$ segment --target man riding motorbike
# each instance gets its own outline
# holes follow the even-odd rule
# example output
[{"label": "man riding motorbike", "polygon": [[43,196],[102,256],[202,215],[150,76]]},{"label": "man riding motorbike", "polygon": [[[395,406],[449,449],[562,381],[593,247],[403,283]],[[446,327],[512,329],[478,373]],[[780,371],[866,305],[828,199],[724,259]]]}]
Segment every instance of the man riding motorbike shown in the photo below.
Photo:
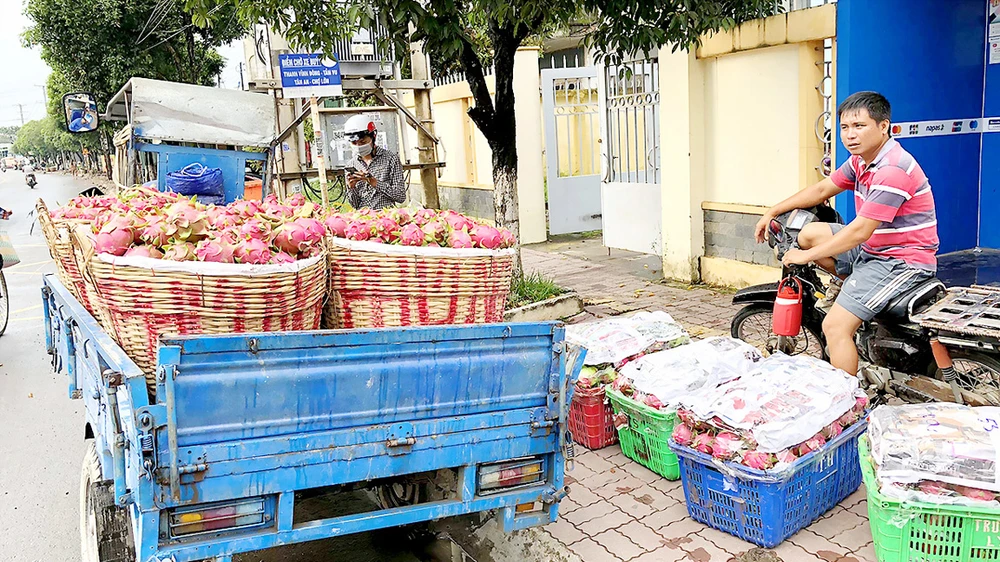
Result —
[{"label": "man riding motorbike", "polygon": [[832,365],[852,374],[858,374],[858,356],[854,338],[862,322],[869,321],[893,299],[934,275],[938,242],[934,201],[929,181],[916,161],[889,133],[891,110],[888,100],[877,92],[858,92],[845,99],[838,108],[841,140],[851,154],[850,158],[828,178],[797,193],[768,210],[756,226],[755,235],[758,242],[764,242],[765,230],[772,219],[791,210],[816,206],[845,191],[853,190],[857,217],[847,225],[811,222],[798,235],[799,249],[790,249],[782,259],[786,266],[813,262],[834,276],[825,300],[832,305],[822,324]]}]

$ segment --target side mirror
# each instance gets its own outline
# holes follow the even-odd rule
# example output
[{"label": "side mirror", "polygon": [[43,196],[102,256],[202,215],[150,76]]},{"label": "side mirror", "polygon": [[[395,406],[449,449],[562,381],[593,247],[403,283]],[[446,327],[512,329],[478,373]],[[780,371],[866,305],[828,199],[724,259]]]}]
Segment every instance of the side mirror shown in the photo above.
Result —
[{"label": "side mirror", "polygon": [[87,93],[69,93],[63,96],[64,115],[67,130],[71,133],[85,133],[95,131],[99,124],[99,120],[96,102],[91,94]]}]

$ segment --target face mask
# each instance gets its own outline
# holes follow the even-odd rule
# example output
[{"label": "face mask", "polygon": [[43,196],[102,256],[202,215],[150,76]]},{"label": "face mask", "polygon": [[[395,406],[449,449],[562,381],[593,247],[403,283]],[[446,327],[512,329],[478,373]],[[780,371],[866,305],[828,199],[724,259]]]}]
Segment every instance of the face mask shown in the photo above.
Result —
[{"label": "face mask", "polygon": [[372,144],[370,143],[360,145],[353,145],[353,150],[356,156],[364,157],[369,155],[372,151]]}]

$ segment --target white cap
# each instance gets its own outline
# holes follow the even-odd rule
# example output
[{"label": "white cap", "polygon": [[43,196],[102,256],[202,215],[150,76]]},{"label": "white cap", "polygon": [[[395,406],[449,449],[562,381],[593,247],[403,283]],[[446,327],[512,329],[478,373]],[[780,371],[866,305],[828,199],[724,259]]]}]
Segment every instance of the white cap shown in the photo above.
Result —
[{"label": "white cap", "polygon": [[359,138],[362,134],[369,133],[374,134],[376,131],[376,127],[370,116],[362,114],[358,114],[350,117],[346,122],[344,128],[345,135],[352,140]]}]

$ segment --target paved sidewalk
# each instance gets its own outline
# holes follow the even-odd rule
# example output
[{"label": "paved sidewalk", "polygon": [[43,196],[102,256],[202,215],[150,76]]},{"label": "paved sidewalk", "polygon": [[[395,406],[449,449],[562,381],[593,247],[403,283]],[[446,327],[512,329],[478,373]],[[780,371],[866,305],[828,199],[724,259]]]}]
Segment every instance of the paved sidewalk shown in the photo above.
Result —
[{"label": "paved sidewalk", "polygon": [[[562,502],[558,521],[543,528],[545,532],[585,562],[717,562],[742,561],[740,556],[756,546],[696,522],[688,517],[680,482],[670,482],[624,456],[617,444],[598,451],[589,451],[578,445],[575,469],[567,473],[570,496]],[[577,291],[586,301],[585,313],[570,320],[574,322],[642,310],[664,310],[683,324],[695,338],[728,334],[729,321],[738,309],[730,304],[731,296],[720,291],[656,282],[655,264],[642,255],[615,251],[609,257],[597,239],[523,248],[524,271],[540,271],[563,286]],[[772,550],[782,562],[876,562],[868,520],[863,486],[822,518]],[[751,558],[755,561],[775,558]]]}]

